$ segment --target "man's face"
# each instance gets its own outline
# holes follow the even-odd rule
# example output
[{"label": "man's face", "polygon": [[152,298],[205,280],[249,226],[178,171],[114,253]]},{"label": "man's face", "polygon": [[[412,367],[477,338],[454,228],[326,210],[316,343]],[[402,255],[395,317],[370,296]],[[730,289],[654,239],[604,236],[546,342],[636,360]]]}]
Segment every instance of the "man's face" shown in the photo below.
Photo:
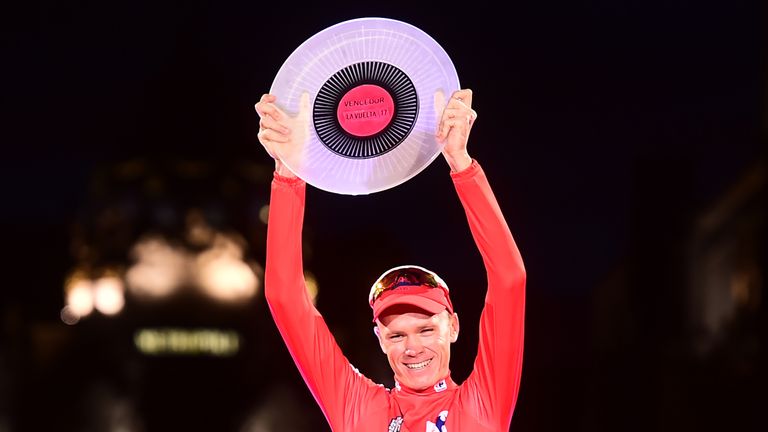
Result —
[{"label": "man's face", "polygon": [[387,355],[389,363],[395,375],[395,379],[402,385],[417,390],[427,389],[449,374],[450,345],[457,340],[459,329],[458,315],[444,311],[433,316],[419,309],[394,310],[382,315],[377,322],[377,333],[382,350]]}]

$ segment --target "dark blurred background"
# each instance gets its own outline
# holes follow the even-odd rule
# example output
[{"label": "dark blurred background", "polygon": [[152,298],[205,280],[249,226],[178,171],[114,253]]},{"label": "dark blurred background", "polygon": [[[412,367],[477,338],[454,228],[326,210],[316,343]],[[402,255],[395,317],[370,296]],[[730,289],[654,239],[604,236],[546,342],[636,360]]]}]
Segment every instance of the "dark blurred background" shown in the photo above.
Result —
[{"label": "dark blurred background", "polygon": [[[760,1],[559,1],[498,4],[294,3],[269,2],[32,1],[3,7],[2,213],[3,279],[0,307],[0,432],[55,430],[145,432],[166,430],[255,432],[328,430],[324,419],[283,346],[264,301],[261,282],[271,162],[256,140],[258,119],[252,108],[289,54],[311,35],[343,20],[374,15],[403,20],[431,34],[451,56],[464,87],[472,88],[478,117],[469,151],[484,167],[524,257],[528,273],[525,359],[521,390],[511,429],[518,431],[764,431],[768,425],[766,287],[766,120],[765,10]],[[369,285],[385,268],[404,263],[420,264],[439,272],[452,288],[464,329],[453,351],[452,370],[457,382],[467,377],[476,350],[478,318],[483,299],[484,272],[441,157],[406,184],[368,196],[341,196],[309,188],[305,232],[306,270],[317,304],[351,362],[372,379],[391,386],[392,376],[372,334],[366,297]]]}]

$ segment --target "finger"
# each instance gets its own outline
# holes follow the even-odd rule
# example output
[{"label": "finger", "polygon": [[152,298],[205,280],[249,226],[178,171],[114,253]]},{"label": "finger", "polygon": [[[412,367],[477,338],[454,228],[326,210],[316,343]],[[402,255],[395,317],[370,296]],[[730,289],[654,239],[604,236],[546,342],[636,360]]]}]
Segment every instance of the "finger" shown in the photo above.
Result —
[{"label": "finger", "polygon": [[437,136],[438,141],[444,140],[447,136],[450,130],[450,123],[449,123],[452,119],[448,117],[450,115],[446,112],[443,112],[443,117],[442,117],[438,127]]},{"label": "finger", "polygon": [[269,145],[273,143],[286,143],[290,141],[290,136],[283,134],[279,133],[272,129],[262,129],[257,135],[258,139],[264,146]]},{"label": "finger", "polygon": [[255,109],[260,117],[270,116],[278,120],[282,119],[283,117],[282,111],[273,103],[278,99],[274,95],[268,94],[264,94],[261,98],[259,102],[255,105]]},{"label": "finger", "polygon": [[445,120],[457,118],[462,118],[467,120],[471,124],[477,116],[477,113],[473,110],[462,106],[458,108],[450,108],[445,110],[444,115],[442,120]]},{"label": "finger", "polygon": [[445,140],[454,128],[460,133],[465,135],[469,124],[466,116],[464,119],[458,118],[454,118],[446,119],[441,123],[441,127],[439,132],[437,136],[438,141]]},{"label": "finger", "polygon": [[470,123],[470,116],[466,116],[464,117],[460,117],[446,120],[445,124],[447,128],[462,129],[467,129],[467,127]]},{"label": "finger", "polygon": [[469,122],[470,126],[473,125],[476,120],[478,116],[477,112],[475,110],[471,110],[469,118]]},{"label": "finger", "polygon": [[452,99],[461,102],[468,107],[472,107],[472,101],[473,93],[471,89],[463,89],[455,91],[452,95]]},{"label": "finger", "polygon": [[441,90],[437,90],[434,95],[434,105],[435,113],[437,118],[442,118],[444,110],[446,106],[446,98],[444,92]]},{"label": "finger", "polygon": [[267,115],[260,119],[259,124],[260,129],[270,129],[275,131],[281,134],[289,134],[291,131],[289,127],[283,123],[276,120],[271,116]]},{"label": "finger", "polygon": [[450,132],[451,127],[455,126],[455,121],[457,113],[457,110],[446,110],[443,114],[443,118],[441,119],[440,126],[437,139],[442,142],[447,137]]},{"label": "finger", "polygon": [[440,140],[447,138],[448,134],[452,132],[457,132],[462,135],[467,135],[469,128],[469,118],[465,117],[466,118],[455,118],[446,120],[442,125],[441,132],[439,136]]},{"label": "finger", "polygon": [[267,112],[269,108],[268,104],[261,102],[257,102],[254,107],[259,117],[262,118],[266,117],[268,115]]},{"label": "finger", "polygon": [[471,111],[471,107],[470,107],[462,100],[455,97],[452,97],[449,101],[447,107],[446,105],[446,110],[462,110],[466,112],[467,112]]},{"label": "finger", "polygon": [[259,116],[262,117],[266,115],[264,111],[268,104],[272,103],[274,100],[274,96],[269,94],[263,94],[260,99],[255,105],[255,108]]},{"label": "finger", "polygon": [[260,102],[255,105],[256,111],[261,118],[268,116],[270,116],[278,120],[282,120],[283,116],[282,112],[273,104],[263,104]]},{"label": "finger", "polygon": [[454,118],[459,117],[466,116],[470,114],[472,110],[467,108],[462,105],[461,106],[455,105],[453,106],[449,105],[444,112],[443,118]]}]

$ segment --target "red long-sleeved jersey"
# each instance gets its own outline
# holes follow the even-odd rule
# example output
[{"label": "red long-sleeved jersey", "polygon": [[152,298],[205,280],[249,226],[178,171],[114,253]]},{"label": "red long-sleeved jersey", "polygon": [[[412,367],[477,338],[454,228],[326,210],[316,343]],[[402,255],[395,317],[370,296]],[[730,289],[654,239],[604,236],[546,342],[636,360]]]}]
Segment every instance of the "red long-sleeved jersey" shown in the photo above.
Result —
[{"label": "red long-sleeved jersey", "polygon": [[448,377],[426,391],[417,391],[399,386],[390,390],[361,375],[346,359],[317,309],[313,305],[307,293],[303,276],[301,241],[306,185],[301,179],[289,179],[275,174],[272,187],[268,229],[265,280],[265,294],[275,321],[284,340],[305,381],[321,408],[333,431],[394,432],[479,432],[508,430],[519,388],[523,354],[525,272],[522,259],[482,169],[474,160],[469,168],[451,175],[487,272],[488,286],[484,309],[481,316],[479,345],[473,371],[464,383],[457,385]]}]

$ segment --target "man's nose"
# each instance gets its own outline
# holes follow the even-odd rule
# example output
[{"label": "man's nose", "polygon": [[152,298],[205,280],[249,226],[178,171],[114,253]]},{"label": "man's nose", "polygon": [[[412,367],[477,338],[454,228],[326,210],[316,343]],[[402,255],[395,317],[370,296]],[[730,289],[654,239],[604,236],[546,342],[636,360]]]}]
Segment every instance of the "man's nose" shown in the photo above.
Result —
[{"label": "man's nose", "polygon": [[418,340],[418,338],[408,338],[406,345],[405,354],[409,356],[415,357],[421,353],[423,349],[423,345]]}]

